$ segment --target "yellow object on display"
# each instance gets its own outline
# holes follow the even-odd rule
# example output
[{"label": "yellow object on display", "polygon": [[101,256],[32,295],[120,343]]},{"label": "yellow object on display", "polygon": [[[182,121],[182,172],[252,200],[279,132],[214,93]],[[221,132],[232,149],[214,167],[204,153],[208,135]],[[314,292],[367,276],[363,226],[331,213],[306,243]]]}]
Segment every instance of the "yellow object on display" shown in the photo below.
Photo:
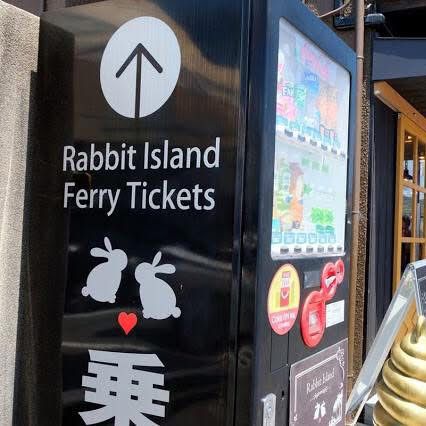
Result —
[{"label": "yellow object on display", "polygon": [[401,425],[408,426],[426,426],[426,317],[419,317],[416,328],[405,336],[401,342],[394,345],[391,352],[391,357],[386,362],[383,368],[381,381],[376,388],[379,401],[376,405],[374,411],[374,425],[379,426]]}]

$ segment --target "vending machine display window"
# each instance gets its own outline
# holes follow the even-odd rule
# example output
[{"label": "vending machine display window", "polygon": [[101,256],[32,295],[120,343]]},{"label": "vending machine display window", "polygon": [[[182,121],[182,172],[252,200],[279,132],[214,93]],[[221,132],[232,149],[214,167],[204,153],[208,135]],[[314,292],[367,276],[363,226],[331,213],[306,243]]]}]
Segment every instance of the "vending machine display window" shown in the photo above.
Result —
[{"label": "vending machine display window", "polygon": [[271,255],[273,259],[285,258],[334,256],[343,254],[345,250],[345,232],[349,113],[350,75],[348,71],[334,61],[285,19],[280,19],[276,113],[275,152]]}]

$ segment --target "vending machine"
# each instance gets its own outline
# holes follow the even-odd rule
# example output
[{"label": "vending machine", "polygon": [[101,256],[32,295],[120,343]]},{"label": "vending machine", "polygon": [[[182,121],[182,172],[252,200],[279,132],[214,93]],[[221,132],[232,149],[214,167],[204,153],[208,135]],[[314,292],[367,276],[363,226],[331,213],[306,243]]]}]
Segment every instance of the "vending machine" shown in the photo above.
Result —
[{"label": "vending machine", "polygon": [[40,424],[87,425],[135,425],[204,426],[344,425],[346,393],[352,156],[354,133],[355,53],[299,0],[208,0],[108,0],[45,13],[41,18],[39,65],[40,130],[33,156],[32,221],[38,225],[32,236],[41,253],[31,267],[56,309],[40,307],[41,315],[49,319],[39,332],[54,362],[47,371],[40,363],[35,374],[44,375],[43,401],[35,411]]},{"label": "vending machine", "polygon": [[252,353],[251,369],[242,367],[238,369],[236,425],[345,425],[346,377],[348,346],[348,300],[351,229],[350,222],[355,99],[355,54],[344,42],[297,1],[254,2],[249,55],[249,83],[243,221],[242,271],[239,354],[240,365],[245,366],[242,354]]}]

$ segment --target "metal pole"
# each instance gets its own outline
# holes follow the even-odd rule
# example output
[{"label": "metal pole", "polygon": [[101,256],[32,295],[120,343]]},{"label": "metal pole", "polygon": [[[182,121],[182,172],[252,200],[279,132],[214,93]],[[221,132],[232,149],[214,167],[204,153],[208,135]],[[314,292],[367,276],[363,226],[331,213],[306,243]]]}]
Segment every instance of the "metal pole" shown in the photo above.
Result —
[{"label": "metal pole", "polygon": [[349,323],[349,343],[350,353],[348,369],[348,378],[353,378],[354,373],[353,350],[355,342],[355,328],[357,324],[356,315],[356,307],[358,264],[359,238],[360,206],[360,191],[361,157],[362,127],[363,80],[364,54],[364,19],[365,7],[364,0],[356,0],[356,25],[355,29],[356,41],[356,118],[354,166],[352,202],[352,234],[350,278],[350,285],[349,304],[350,308]]}]

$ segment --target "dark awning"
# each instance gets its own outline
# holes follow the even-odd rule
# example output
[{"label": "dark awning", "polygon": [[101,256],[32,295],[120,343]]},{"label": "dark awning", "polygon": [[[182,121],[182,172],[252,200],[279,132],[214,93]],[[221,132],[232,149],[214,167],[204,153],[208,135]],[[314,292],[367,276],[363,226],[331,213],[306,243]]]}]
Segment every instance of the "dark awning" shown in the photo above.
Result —
[{"label": "dark awning", "polygon": [[377,81],[426,76],[426,38],[375,38],[373,45],[373,68],[372,77],[373,81]]}]

